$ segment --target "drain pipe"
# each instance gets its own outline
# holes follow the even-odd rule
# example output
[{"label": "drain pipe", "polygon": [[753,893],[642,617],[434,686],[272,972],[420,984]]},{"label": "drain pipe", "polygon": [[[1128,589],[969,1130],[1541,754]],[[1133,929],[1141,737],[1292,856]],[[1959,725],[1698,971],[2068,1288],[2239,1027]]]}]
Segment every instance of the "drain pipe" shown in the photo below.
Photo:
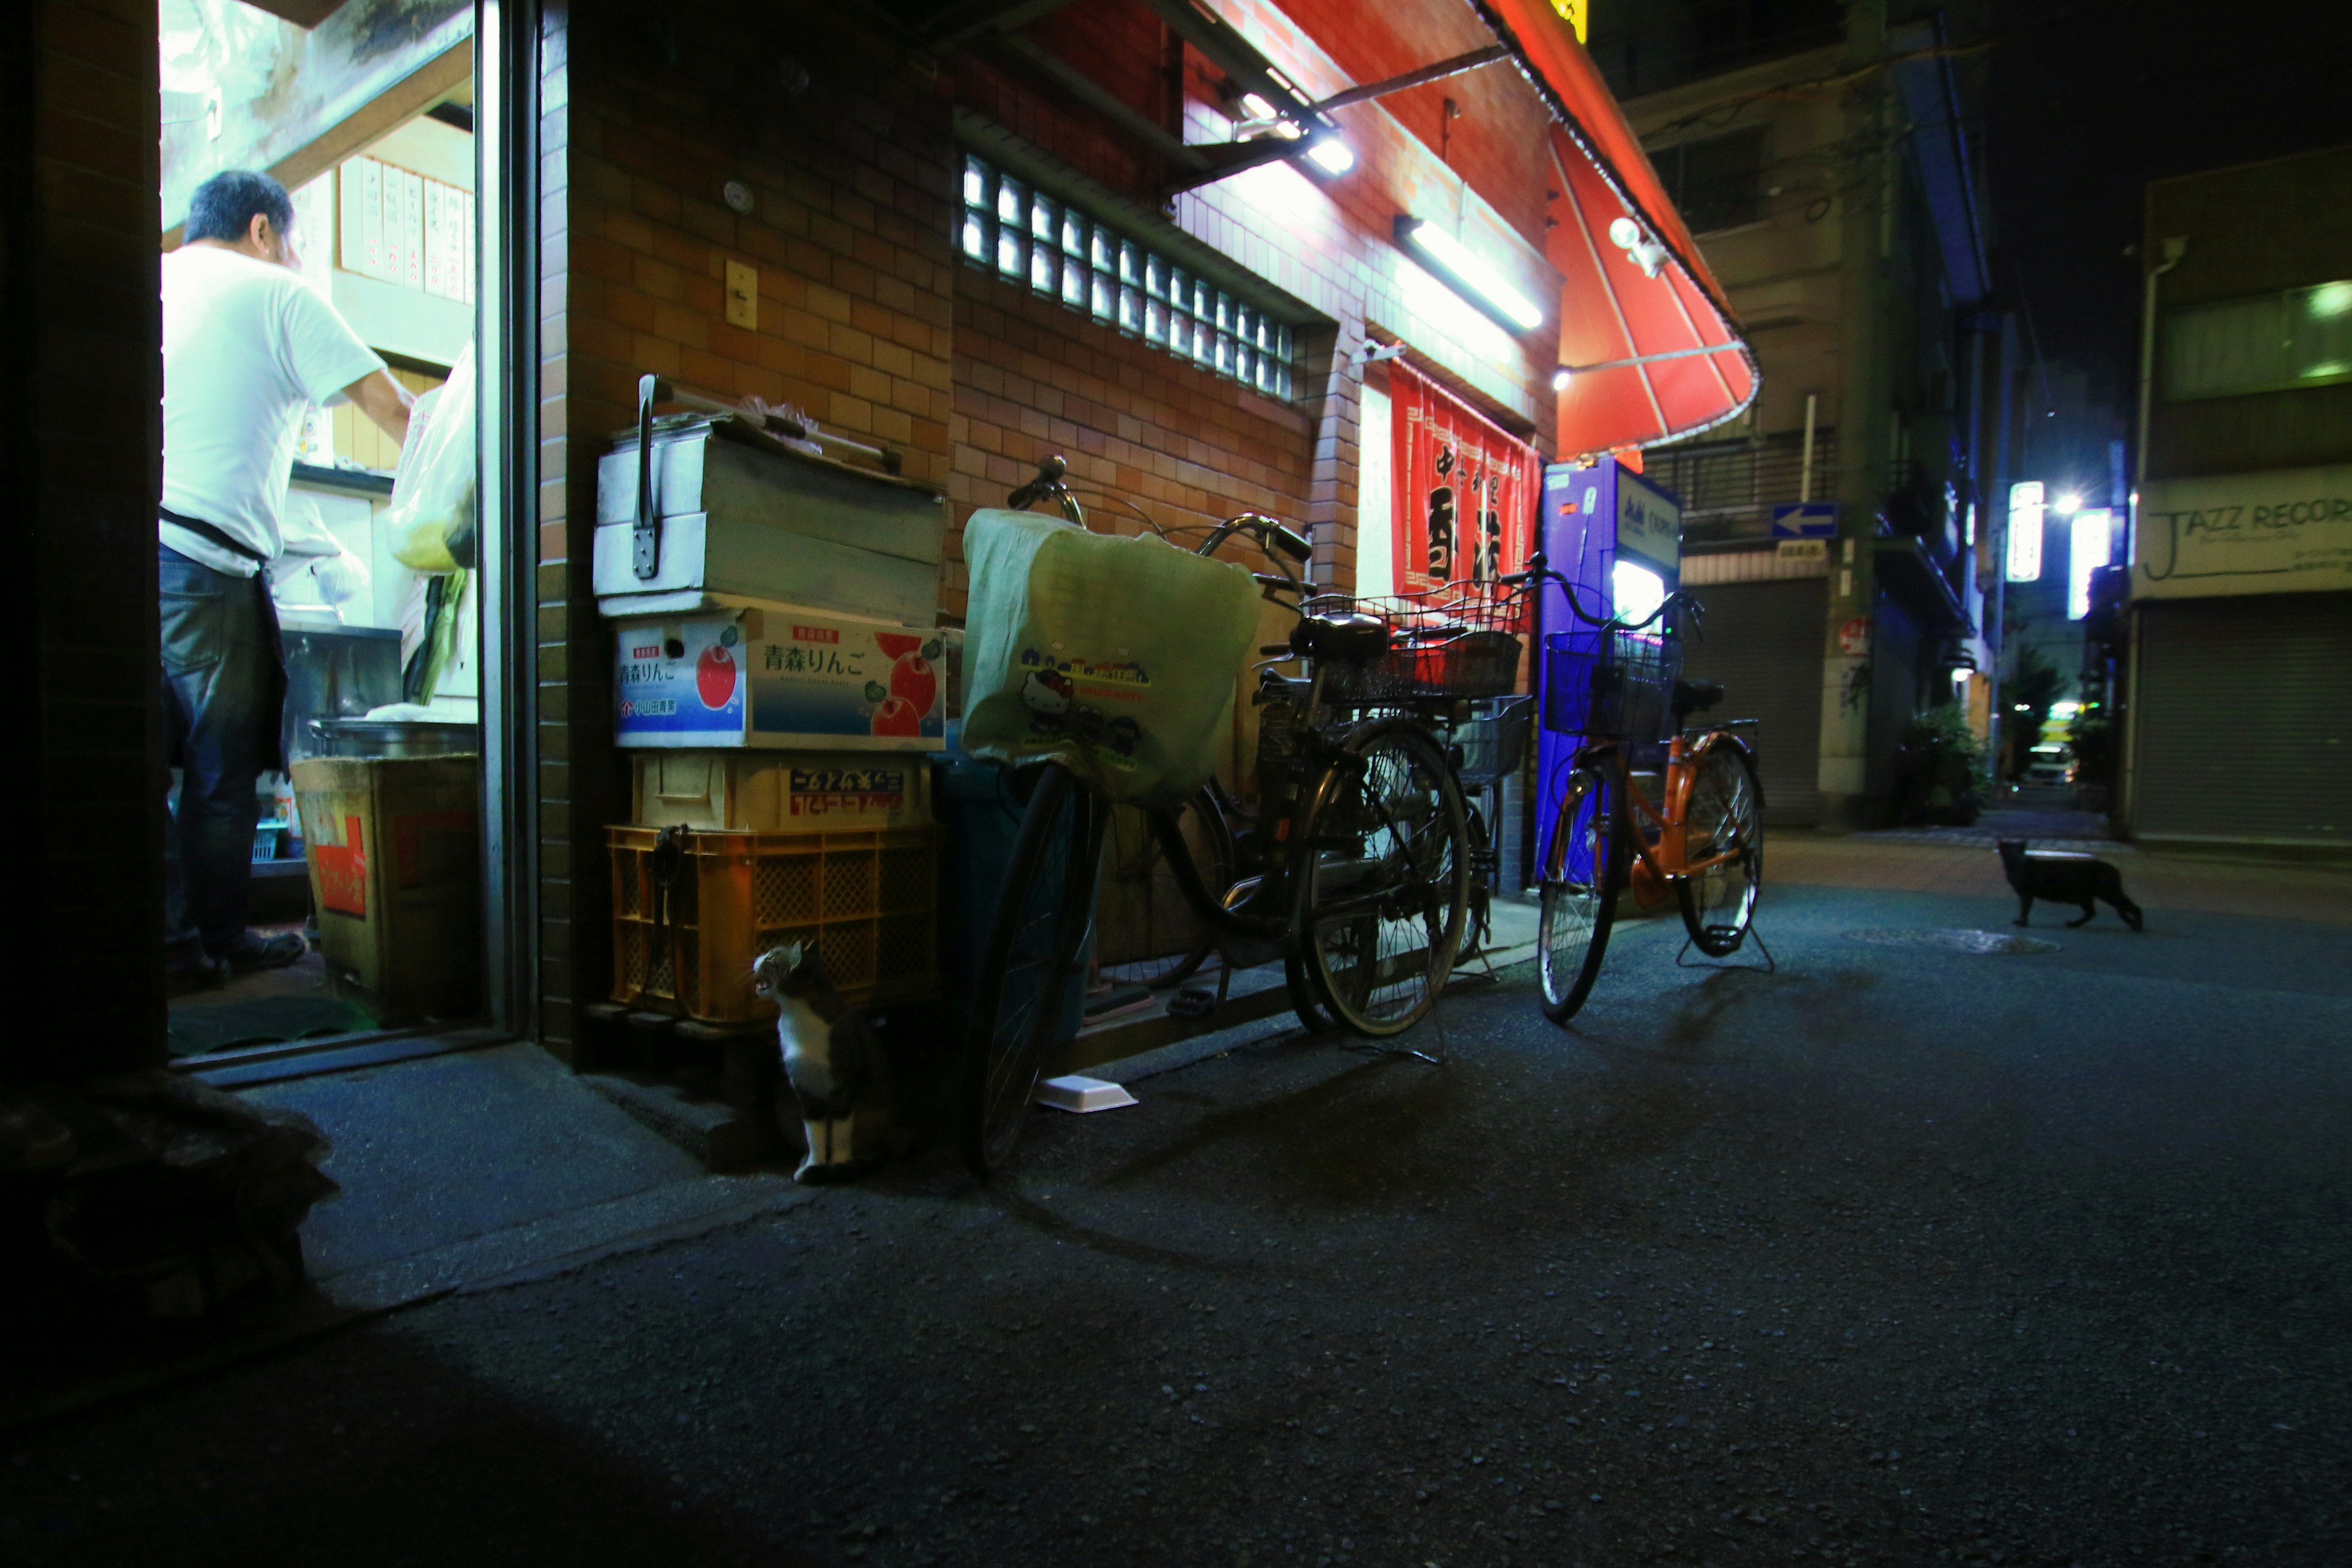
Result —
[{"label": "drain pipe", "polygon": [[[2147,271],[2145,278],[2134,482],[2129,497],[2127,565],[2136,559],[2140,498],[2147,482],[2159,279],[2183,259],[2189,242],[2187,237],[2170,237],[2162,241],[2162,260]],[[2136,816],[2139,673],[2140,616],[2136,607],[2129,612],[2129,649],[2125,698],[2125,727],[2116,796],[2110,806],[2112,817],[2119,818],[2128,835]]]},{"label": "drain pipe", "polygon": [[[2158,280],[2179,264],[2187,251],[2187,237],[2168,237],[2162,241],[2163,260],[2147,272],[2145,281],[2137,416],[2137,447],[2135,465],[2135,492],[2147,482],[2147,446],[2152,405],[2153,366],[2158,293]],[[2133,510],[2133,521],[2136,528],[2137,506]]]},{"label": "drain pipe", "polygon": [[1809,393],[1806,397],[1800,482],[1800,504],[1811,503],[1814,462],[1817,401],[1817,394]]}]

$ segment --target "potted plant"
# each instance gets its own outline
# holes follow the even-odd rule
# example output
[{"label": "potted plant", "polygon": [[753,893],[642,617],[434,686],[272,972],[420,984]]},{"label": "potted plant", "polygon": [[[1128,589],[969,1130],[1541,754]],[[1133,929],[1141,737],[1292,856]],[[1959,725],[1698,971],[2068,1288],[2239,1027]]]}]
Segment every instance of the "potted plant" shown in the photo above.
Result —
[{"label": "potted plant", "polygon": [[1968,826],[1977,819],[1988,784],[1983,744],[1969,728],[1960,704],[1948,702],[1915,716],[1906,727],[1896,755],[1897,807],[1903,820],[1909,825],[1943,824]]}]

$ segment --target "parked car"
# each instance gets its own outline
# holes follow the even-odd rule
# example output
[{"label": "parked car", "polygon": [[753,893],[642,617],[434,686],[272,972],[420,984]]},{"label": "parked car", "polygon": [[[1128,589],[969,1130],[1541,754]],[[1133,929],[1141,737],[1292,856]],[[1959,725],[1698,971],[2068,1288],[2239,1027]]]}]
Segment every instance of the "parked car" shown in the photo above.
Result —
[{"label": "parked car", "polygon": [[2034,746],[2030,754],[2023,782],[2030,786],[2061,787],[2073,786],[2076,777],[2076,763],[2070,748],[2063,744],[2046,743]]}]

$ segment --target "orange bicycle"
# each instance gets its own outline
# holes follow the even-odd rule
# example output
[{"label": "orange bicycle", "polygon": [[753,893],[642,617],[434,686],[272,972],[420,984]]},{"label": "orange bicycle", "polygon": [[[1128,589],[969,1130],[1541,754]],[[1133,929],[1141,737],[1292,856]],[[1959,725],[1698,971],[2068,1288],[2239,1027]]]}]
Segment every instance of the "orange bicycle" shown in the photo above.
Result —
[{"label": "orange bicycle", "polygon": [[[1544,637],[1543,728],[1583,742],[1568,760],[1555,822],[1543,849],[1538,963],[1546,1016],[1563,1024],[1583,1005],[1601,970],[1619,898],[1637,866],[1675,892],[1692,944],[1712,958],[1738,952],[1748,934],[1760,886],[1762,848],[1761,795],[1751,749],[1727,724],[1693,731],[1686,721],[1721,699],[1720,682],[1679,679],[1683,622],[1697,628],[1698,603],[1678,591],[1640,622],[1591,616],[1577,602],[1577,588],[1538,558],[1519,578],[1559,582],[1579,626]],[[1633,779],[1629,755],[1637,748],[1653,752],[1665,737],[1661,798],[1653,805]]]}]

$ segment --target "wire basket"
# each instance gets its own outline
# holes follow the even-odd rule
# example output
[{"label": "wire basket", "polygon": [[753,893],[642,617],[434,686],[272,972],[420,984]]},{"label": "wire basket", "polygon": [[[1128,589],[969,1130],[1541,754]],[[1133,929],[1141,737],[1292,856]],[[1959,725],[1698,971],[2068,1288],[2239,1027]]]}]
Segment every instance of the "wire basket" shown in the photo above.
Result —
[{"label": "wire basket", "polygon": [[1504,587],[1484,583],[1458,582],[1420,594],[1390,597],[1361,597],[1342,594],[1319,594],[1305,602],[1304,612],[1315,616],[1364,615],[1382,621],[1389,628],[1389,651],[1379,658],[1360,664],[1331,661],[1325,666],[1324,699],[1337,706],[1377,706],[1507,696],[1518,689],[1519,665],[1531,598],[1525,585]]},{"label": "wire basket", "polygon": [[1468,719],[1453,729],[1453,742],[1461,754],[1456,774],[1465,785],[1474,788],[1488,787],[1517,773],[1523,766],[1534,715],[1534,699],[1523,695],[1479,700]]},{"label": "wire basket", "polygon": [[1665,739],[1673,723],[1671,694],[1680,668],[1682,640],[1673,630],[1579,627],[1548,635],[1543,639],[1544,679],[1541,721],[1545,730],[1556,733],[1636,744],[1653,744]]}]

